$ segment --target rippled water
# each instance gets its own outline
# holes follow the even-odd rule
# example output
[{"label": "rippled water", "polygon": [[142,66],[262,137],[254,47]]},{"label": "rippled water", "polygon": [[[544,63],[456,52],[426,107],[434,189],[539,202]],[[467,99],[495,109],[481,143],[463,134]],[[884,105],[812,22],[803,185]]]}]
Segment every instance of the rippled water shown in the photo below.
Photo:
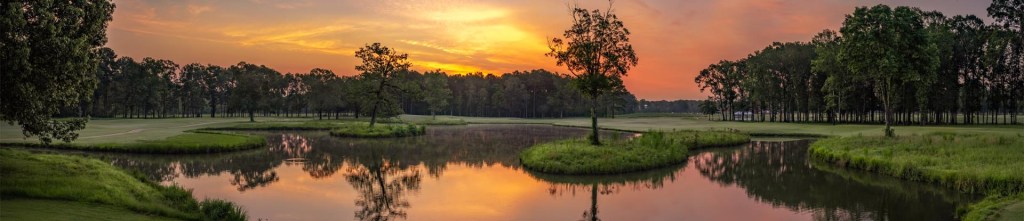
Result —
[{"label": "rippled water", "polygon": [[[560,176],[526,171],[519,165],[517,155],[523,149],[535,143],[585,135],[588,130],[538,125],[472,125],[429,128],[427,135],[413,138],[375,139],[334,138],[323,132],[261,132],[272,144],[263,149],[215,155],[138,155],[106,154],[101,156],[119,166],[142,171],[156,179],[193,189],[194,196],[226,199],[243,205],[252,219],[287,220],[589,220],[597,218],[604,220],[955,220],[956,209],[978,198],[948,189],[807,162],[806,149],[811,141],[756,141],[746,145],[697,151],[686,163],[647,172],[610,176]],[[610,133],[611,137],[627,137]]]}]

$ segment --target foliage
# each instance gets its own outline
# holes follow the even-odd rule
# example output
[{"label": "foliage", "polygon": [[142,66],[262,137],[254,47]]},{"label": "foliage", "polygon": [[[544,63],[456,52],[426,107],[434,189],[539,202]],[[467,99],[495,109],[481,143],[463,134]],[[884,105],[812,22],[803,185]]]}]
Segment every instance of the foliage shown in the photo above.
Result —
[{"label": "foliage", "polygon": [[6,197],[25,197],[43,199],[52,199],[98,203],[121,207],[144,214],[152,214],[190,220],[199,219],[200,204],[192,196],[191,191],[175,186],[163,186],[155,182],[149,181],[140,175],[127,173],[103,161],[78,156],[47,154],[33,154],[28,152],[5,149],[0,149],[0,155],[4,160],[0,162],[0,174],[5,178],[0,181],[0,195]]},{"label": "foliage", "polygon": [[378,43],[374,43],[366,45],[355,52],[355,56],[361,59],[362,63],[356,66],[356,71],[362,71],[361,76],[363,80],[371,82],[376,85],[372,92],[374,95],[372,103],[371,119],[369,126],[374,127],[378,111],[381,105],[391,104],[384,102],[386,89],[393,89],[398,87],[387,82],[393,78],[395,74],[407,69],[412,65],[408,61],[408,54],[401,54],[394,50]]},{"label": "foliage", "polygon": [[629,40],[630,33],[624,24],[610,8],[603,12],[597,9],[590,11],[577,6],[570,12],[573,19],[573,25],[565,31],[562,38],[553,38],[549,47],[551,51],[545,55],[555,58],[558,66],[565,66],[573,76],[573,86],[583,94],[591,98],[592,133],[590,137],[592,144],[600,144],[597,122],[596,108],[599,97],[608,93],[619,91],[625,91],[621,78],[633,67],[637,65],[638,60]]},{"label": "foliage", "polygon": [[247,217],[246,213],[240,206],[228,201],[216,199],[206,199],[199,203],[199,209],[202,219],[202,220],[219,221],[246,221]]},{"label": "foliage", "polygon": [[688,156],[688,150],[699,148],[736,145],[749,142],[749,135],[739,133],[723,131],[672,131],[668,132],[650,131],[638,137],[626,140],[619,140],[613,139],[605,145],[599,146],[588,144],[585,140],[575,139],[564,140],[536,145],[522,152],[520,159],[523,166],[529,169],[547,173],[566,174],[600,174],[619,173],[651,169],[683,162]]},{"label": "foliage", "polygon": [[3,15],[0,19],[0,30],[5,30],[0,40],[0,80],[0,101],[0,121],[20,125],[25,136],[37,136],[45,144],[57,139],[69,142],[78,137],[74,131],[84,128],[86,119],[55,120],[50,117],[57,113],[59,108],[66,106],[77,106],[84,101],[88,101],[97,84],[95,76],[100,55],[97,49],[106,43],[106,28],[114,8],[113,4],[106,0],[93,0],[89,1],[29,1],[7,2],[0,4],[0,10]]},{"label": "foliage", "polygon": [[351,123],[331,130],[330,133],[332,136],[345,137],[368,138],[402,137],[412,136],[416,136],[425,134],[425,128],[426,127],[412,124],[388,124],[378,127],[370,126],[370,124],[362,123]]},{"label": "foliage", "polygon": [[982,19],[972,15],[947,17],[938,12],[906,7],[891,8],[887,6],[860,7],[847,16],[840,31],[825,30],[817,34],[810,43],[800,42],[774,43],[741,59],[719,61],[704,70],[694,79],[703,90],[709,90],[724,120],[788,122],[879,123],[889,125],[882,131],[892,134],[891,125],[930,124],[1019,124],[1018,116],[1024,106],[1024,56],[1018,24],[1021,16],[1013,10],[1022,7],[1017,1],[993,1],[989,14],[998,22],[987,26]]},{"label": "foliage", "polygon": [[432,116],[435,116],[437,112],[439,112],[448,107],[449,101],[452,97],[452,92],[449,88],[447,78],[443,72],[435,71],[424,73],[424,79],[423,85],[424,91],[422,92],[424,96],[424,101],[428,104],[428,108]]},{"label": "foliage", "polygon": [[14,143],[7,143],[4,145],[65,149],[76,150],[99,151],[140,153],[173,153],[177,154],[190,153],[202,153],[225,152],[257,148],[266,145],[266,138],[259,136],[221,132],[205,131],[192,131],[158,140],[144,140],[128,143],[100,143],[94,144],[72,143],[46,144]]}]

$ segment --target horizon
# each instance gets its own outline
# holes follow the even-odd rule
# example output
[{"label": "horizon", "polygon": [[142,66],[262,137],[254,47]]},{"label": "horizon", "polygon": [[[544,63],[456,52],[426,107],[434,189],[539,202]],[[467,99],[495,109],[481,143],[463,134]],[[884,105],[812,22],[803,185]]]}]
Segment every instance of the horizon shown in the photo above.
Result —
[{"label": "horizon", "polygon": [[[548,39],[560,36],[570,21],[567,2],[534,2],[517,4],[497,1],[390,1],[386,2],[366,1],[331,2],[314,0],[297,2],[265,0],[246,2],[158,2],[142,1],[118,1],[108,32],[108,46],[122,56],[168,59],[180,64],[197,63],[227,66],[243,61],[268,66],[284,73],[305,73],[314,68],[325,68],[345,77],[356,74],[354,67],[359,60],[353,56],[355,49],[369,43],[380,42],[410,55],[413,70],[424,71],[439,69],[450,74],[482,73],[499,75],[519,70],[543,69],[565,74],[567,69],[555,65],[555,59],[546,56]],[[630,39],[637,51],[640,63],[624,79],[625,86],[640,100],[704,100],[708,94],[700,92],[693,80],[700,70],[717,61],[741,58],[774,42],[809,41],[814,34],[825,29],[838,29],[846,15],[856,7],[883,4],[894,6],[904,5],[939,11],[948,16],[972,14],[991,22],[985,11],[990,1],[853,1],[771,2],[713,1],[689,2],[632,0],[614,2],[614,9],[632,33]],[[607,1],[580,1],[579,5],[589,9],[607,9]]]}]

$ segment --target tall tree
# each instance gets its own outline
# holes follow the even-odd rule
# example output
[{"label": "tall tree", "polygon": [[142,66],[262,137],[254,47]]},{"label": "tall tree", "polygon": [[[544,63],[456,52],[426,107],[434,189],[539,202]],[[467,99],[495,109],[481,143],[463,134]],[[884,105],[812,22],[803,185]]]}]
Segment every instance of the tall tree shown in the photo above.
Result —
[{"label": "tall tree", "polygon": [[432,117],[436,119],[436,113],[446,109],[452,97],[452,92],[449,88],[446,73],[439,71],[427,72],[424,74],[423,89],[424,101],[428,104],[428,108]]},{"label": "tall tree", "polygon": [[401,54],[396,51],[378,43],[373,43],[364,46],[355,52],[355,57],[362,59],[362,64],[356,66],[356,71],[362,71],[363,79],[376,82],[376,87],[373,92],[374,98],[372,105],[370,124],[371,128],[375,124],[378,111],[386,96],[385,91],[386,87],[395,87],[392,85],[388,85],[389,81],[395,73],[406,70],[412,65],[408,61],[408,54]]},{"label": "tall tree", "polygon": [[228,71],[232,77],[234,86],[230,98],[230,105],[248,114],[250,122],[254,122],[254,116],[256,111],[263,109],[271,98],[271,92],[270,87],[272,80],[271,75],[280,75],[280,73],[261,65],[261,66],[244,62],[241,62],[230,67]]},{"label": "tall tree", "polygon": [[105,32],[115,5],[106,0],[60,1],[38,0],[36,1],[6,1],[0,5],[0,29],[4,32],[0,37],[0,80],[0,120],[5,122],[20,125],[24,136],[37,136],[41,142],[50,143],[54,138],[69,142],[77,138],[78,134],[73,131],[85,128],[87,119],[57,120],[50,118],[62,107],[80,105],[80,100],[90,98],[97,84],[95,74],[99,58],[97,51],[107,40]]},{"label": "tall tree", "polygon": [[549,45],[550,51],[546,55],[555,58],[559,66],[565,66],[573,76],[573,85],[591,100],[590,109],[592,132],[590,140],[593,145],[600,145],[596,110],[598,97],[614,90],[622,85],[622,79],[632,67],[636,66],[638,59],[629,41],[630,32],[616,15],[610,6],[605,12],[597,9],[591,11],[575,6],[571,12],[573,25],[565,31],[562,38],[553,38]]},{"label": "tall tree", "polygon": [[899,95],[898,86],[907,82],[918,81],[923,74],[931,71],[935,67],[934,57],[930,53],[927,35],[924,29],[922,19],[918,11],[908,7],[898,7],[894,10],[885,5],[878,5],[870,8],[860,6],[850,15],[846,17],[841,31],[845,41],[841,49],[840,56],[843,63],[847,64],[852,73],[861,73],[864,78],[874,82],[876,92],[882,100],[884,110],[885,132],[886,136],[893,136],[894,132],[891,127],[893,123],[893,110]]}]

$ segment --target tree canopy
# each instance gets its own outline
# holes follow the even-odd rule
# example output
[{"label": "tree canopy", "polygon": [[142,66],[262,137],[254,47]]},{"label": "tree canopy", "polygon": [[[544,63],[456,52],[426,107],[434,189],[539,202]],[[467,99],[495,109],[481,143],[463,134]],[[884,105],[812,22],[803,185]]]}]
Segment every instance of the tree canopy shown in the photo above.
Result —
[{"label": "tree canopy", "polygon": [[553,38],[549,45],[550,52],[545,55],[555,58],[557,66],[565,66],[573,77],[573,84],[575,88],[591,99],[592,133],[590,137],[592,144],[600,144],[597,128],[597,117],[596,113],[597,99],[603,95],[624,87],[622,83],[622,77],[626,75],[631,68],[637,65],[638,59],[629,40],[630,33],[623,23],[615,14],[610,5],[606,12],[598,9],[591,11],[575,6],[570,13],[573,20],[572,26],[563,33],[563,38]]},{"label": "tree canopy", "polygon": [[100,60],[110,58],[110,54],[97,50],[107,42],[106,29],[115,5],[106,0],[61,1],[40,0],[4,2],[0,6],[0,29],[5,31],[0,37],[0,80],[0,95],[0,119],[8,123],[21,125],[24,136],[37,136],[46,144],[54,138],[69,142],[79,136],[74,131],[84,128],[86,119],[56,120],[51,118],[63,106],[78,106],[82,101],[88,101],[97,85],[96,71]]}]

